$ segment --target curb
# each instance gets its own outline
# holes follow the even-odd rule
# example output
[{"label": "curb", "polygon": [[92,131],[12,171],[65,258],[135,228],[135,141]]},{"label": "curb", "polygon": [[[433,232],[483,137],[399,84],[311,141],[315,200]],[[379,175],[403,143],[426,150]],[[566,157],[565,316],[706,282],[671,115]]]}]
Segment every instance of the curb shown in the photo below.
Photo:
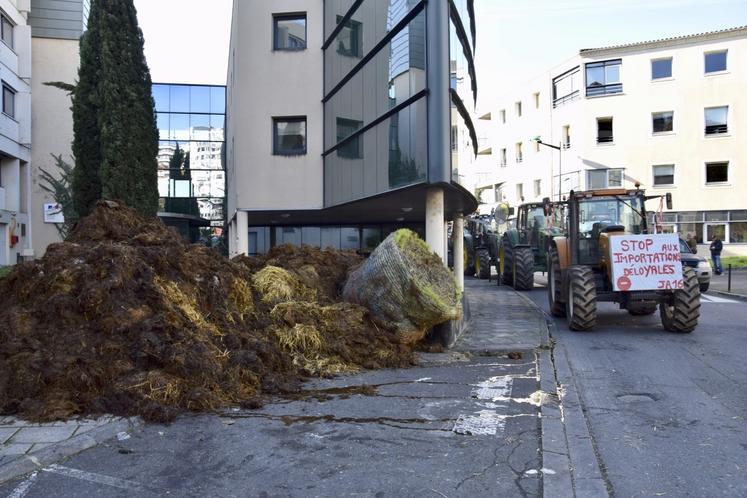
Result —
[{"label": "curb", "polygon": [[541,405],[541,436],[543,468],[556,473],[543,473],[543,498],[567,497],[610,497],[605,479],[601,471],[586,417],[583,411],[564,346],[553,343],[552,332],[556,327],[553,319],[529,298],[518,293],[537,310],[543,320],[542,342],[544,347],[539,352],[540,389],[544,392],[550,394],[549,401]]},{"label": "curb", "polygon": [[129,432],[142,425],[142,421],[138,417],[113,421],[67,440],[51,445],[0,466],[0,484],[41,469],[49,465],[93,447],[116,436],[120,432]]},{"label": "curb", "polygon": [[717,294],[726,297],[743,301],[747,301],[747,295],[746,295],[731,293],[724,291],[714,289],[710,289],[709,292]]}]

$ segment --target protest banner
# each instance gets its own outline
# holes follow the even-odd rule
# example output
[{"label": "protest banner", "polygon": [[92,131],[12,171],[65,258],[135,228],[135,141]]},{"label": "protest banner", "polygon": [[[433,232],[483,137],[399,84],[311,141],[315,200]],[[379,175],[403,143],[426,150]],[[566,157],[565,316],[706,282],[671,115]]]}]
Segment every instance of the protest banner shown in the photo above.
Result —
[{"label": "protest banner", "polygon": [[642,291],[682,289],[684,285],[679,242],[678,236],[674,234],[660,234],[658,235],[614,235],[610,237],[610,243],[612,274],[612,281],[615,291]]}]

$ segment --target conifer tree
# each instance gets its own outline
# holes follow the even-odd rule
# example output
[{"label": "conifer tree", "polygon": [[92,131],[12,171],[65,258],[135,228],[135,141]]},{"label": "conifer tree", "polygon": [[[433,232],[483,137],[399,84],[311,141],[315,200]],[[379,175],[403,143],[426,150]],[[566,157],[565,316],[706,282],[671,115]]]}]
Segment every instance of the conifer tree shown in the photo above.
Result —
[{"label": "conifer tree", "polygon": [[73,97],[76,169],[73,184],[76,209],[81,216],[87,214],[99,198],[120,200],[148,216],[155,216],[158,208],[157,166],[158,140],[150,74],[143,51],[144,42],[132,0],[92,0],[87,31],[81,41],[81,63],[78,81]]}]

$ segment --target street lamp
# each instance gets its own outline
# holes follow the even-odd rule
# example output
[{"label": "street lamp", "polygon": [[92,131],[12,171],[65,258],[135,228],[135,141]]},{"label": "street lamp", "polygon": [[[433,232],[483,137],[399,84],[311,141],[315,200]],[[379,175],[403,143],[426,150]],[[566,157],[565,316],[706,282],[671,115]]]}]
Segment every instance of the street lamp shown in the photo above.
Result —
[{"label": "street lamp", "polygon": [[[557,150],[559,153],[559,185],[558,200],[560,203],[562,196],[562,143],[558,146],[546,143],[543,142],[540,136],[536,136],[531,140],[541,145]],[[555,183],[551,181],[551,186]],[[552,170],[551,172],[551,179],[552,177]]]}]

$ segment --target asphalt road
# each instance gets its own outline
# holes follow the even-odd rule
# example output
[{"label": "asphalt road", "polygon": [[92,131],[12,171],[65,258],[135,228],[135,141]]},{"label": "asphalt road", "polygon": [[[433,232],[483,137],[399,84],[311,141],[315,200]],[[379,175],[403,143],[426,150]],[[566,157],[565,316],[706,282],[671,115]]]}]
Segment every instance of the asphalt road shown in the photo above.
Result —
[{"label": "asphalt road", "polygon": [[317,381],[307,386],[309,390],[301,399],[277,399],[258,410],[229,410],[221,415],[183,416],[170,426],[149,424],[126,439],[110,441],[43,470],[0,486],[0,496],[33,498],[54,496],[77,497],[186,496],[193,497],[450,497],[541,496],[540,412],[530,396],[539,389],[536,355],[528,351],[522,358],[510,359],[504,355],[475,357],[457,354],[428,355],[430,360],[413,369],[372,371],[353,376]]},{"label": "asphalt road", "polygon": [[[574,332],[569,330],[564,319],[556,319],[552,337],[567,356],[590,431],[596,456],[611,497],[685,497],[747,496],[747,313],[747,303],[706,294],[702,297],[701,318],[698,328],[690,334],[670,334],[662,328],[658,316],[634,317],[610,304],[601,304],[598,325],[593,332]],[[535,288],[528,296],[548,313],[546,289]]]}]

